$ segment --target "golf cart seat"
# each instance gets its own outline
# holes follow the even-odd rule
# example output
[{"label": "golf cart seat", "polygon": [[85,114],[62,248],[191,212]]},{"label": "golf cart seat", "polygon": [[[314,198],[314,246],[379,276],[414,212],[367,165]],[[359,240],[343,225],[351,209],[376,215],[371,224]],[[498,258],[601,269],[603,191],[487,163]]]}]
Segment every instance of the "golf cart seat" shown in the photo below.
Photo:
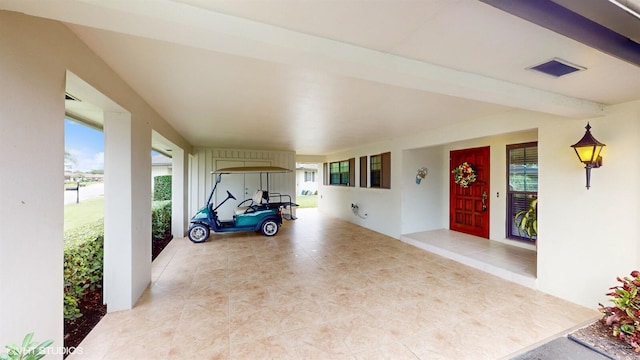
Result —
[{"label": "golf cart seat", "polygon": [[[263,190],[257,190],[254,194],[252,198],[244,201],[235,209],[235,215],[246,214],[244,213],[255,211],[255,206],[258,205],[268,204],[268,192]],[[247,202],[250,201],[249,205],[242,205]]]}]

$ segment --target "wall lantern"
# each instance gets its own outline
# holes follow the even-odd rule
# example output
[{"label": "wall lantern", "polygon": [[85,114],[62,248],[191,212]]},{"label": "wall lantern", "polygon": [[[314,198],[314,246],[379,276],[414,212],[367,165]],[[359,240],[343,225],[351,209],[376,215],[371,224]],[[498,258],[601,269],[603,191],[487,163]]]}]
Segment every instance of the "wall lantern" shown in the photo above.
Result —
[{"label": "wall lantern", "polygon": [[601,150],[606,145],[598,141],[592,136],[590,131],[591,127],[589,124],[585,127],[586,131],[582,139],[572,146],[574,149],[581,162],[585,164],[586,174],[586,188],[590,189],[590,174],[592,168],[599,168],[602,164],[602,158],[600,155]]}]

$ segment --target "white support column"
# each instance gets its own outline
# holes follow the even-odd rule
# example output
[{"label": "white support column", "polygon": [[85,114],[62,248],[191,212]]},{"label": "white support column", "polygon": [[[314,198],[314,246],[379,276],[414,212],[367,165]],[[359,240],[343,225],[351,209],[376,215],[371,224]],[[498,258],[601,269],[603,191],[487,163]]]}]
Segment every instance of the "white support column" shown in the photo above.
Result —
[{"label": "white support column", "polygon": [[187,155],[184,150],[175,147],[172,152],[173,153],[172,162],[172,234],[174,238],[184,237],[188,219],[186,198],[187,188],[188,171],[187,167],[188,161]]},{"label": "white support column", "polygon": [[151,174],[150,161],[150,131],[143,126],[136,126],[131,120],[130,114],[121,112],[106,112],[104,118],[105,150],[105,213],[104,298],[109,312],[131,309],[151,280],[151,188],[148,180]]},{"label": "white support column", "polygon": [[105,159],[105,219],[104,266],[104,277],[103,296],[109,312],[132,308],[132,207],[132,160],[131,156],[132,146],[132,134],[130,113],[106,112],[104,115]]},{"label": "white support column", "polygon": [[133,119],[131,130],[131,176],[132,194],[130,207],[131,211],[131,234],[132,245],[131,264],[132,268],[131,279],[132,292],[130,301],[132,307],[151,282],[152,249],[151,210],[152,205],[151,176],[151,161],[152,131],[148,122],[141,119]]}]

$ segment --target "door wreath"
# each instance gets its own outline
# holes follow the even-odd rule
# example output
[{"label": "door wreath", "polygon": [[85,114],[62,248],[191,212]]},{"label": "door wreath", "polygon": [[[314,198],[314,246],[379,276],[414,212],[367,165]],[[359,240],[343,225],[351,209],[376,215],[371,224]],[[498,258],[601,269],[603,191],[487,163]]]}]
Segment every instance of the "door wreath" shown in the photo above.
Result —
[{"label": "door wreath", "polygon": [[475,182],[477,178],[475,169],[468,162],[464,162],[451,171],[454,175],[454,182],[462,187],[467,188],[471,183]]}]

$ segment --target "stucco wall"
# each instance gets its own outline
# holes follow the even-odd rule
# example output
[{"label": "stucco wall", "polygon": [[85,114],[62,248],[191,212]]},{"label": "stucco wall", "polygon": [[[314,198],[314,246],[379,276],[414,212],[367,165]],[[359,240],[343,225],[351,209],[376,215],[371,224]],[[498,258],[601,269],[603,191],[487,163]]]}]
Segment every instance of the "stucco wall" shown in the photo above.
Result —
[{"label": "stucco wall", "polygon": [[[132,89],[65,26],[56,22],[0,10],[0,70],[0,151],[3,155],[0,161],[0,245],[0,344],[19,342],[26,333],[34,331],[38,340],[53,339],[55,348],[63,345],[62,293],[63,289],[62,259],[63,253],[63,195],[62,191],[64,150],[65,78],[67,70],[74,73],[125,109],[131,116],[131,170],[129,217],[132,258],[122,259],[132,265],[130,303],[134,302],[150,281],[150,260],[147,249],[150,244],[150,162],[151,130],[155,129],[172,142],[190,152],[191,146],[147,105]],[[118,189],[104,195],[118,197]],[[49,357],[62,358],[61,354]]]}]

